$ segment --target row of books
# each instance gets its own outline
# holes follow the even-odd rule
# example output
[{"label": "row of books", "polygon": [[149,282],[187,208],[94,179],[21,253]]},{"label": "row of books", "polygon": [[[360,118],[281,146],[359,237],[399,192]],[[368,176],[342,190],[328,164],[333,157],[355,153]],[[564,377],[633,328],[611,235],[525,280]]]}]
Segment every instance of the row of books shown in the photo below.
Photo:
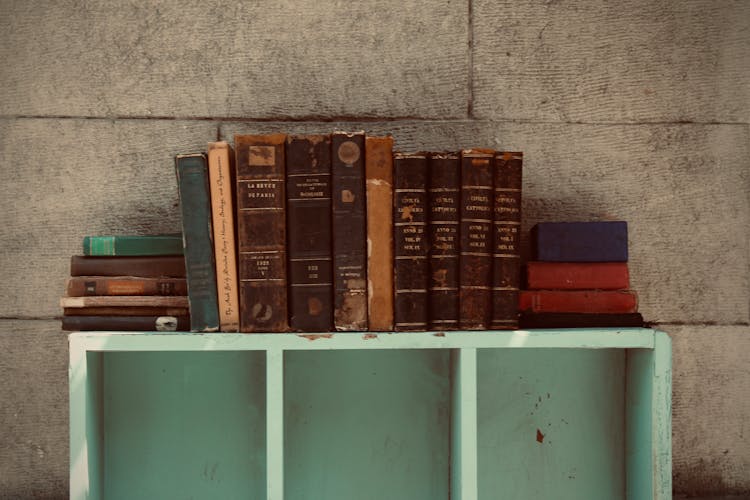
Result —
[{"label": "row of books", "polygon": [[520,269],[519,240],[520,231],[522,154],[481,149],[406,154],[393,151],[393,138],[368,136],[363,132],[336,132],[326,135],[288,136],[284,134],[234,136],[234,149],[226,142],[210,142],[207,154],[199,153],[176,156],[192,331],[280,332],[285,331],[391,331],[517,328]]}]

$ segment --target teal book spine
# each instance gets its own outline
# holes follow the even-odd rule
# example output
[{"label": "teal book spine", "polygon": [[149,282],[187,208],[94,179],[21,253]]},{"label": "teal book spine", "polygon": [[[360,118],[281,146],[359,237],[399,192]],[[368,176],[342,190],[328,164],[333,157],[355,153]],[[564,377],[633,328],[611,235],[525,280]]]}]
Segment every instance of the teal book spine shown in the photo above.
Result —
[{"label": "teal book spine", "polygon": [[180,202],[184,250],[191,323],[191,332],[214,332],[219,330],[218,300],[212,231],[209,184],[207,161],[205,154],[176,155],[176,171]]},{"label": "teal book spine", "polygon": [[146,256],[169,255],[183,255],[183,244],[181,234],[169,234],[171,235],[123,236],[85,236],[83,242],[83,255],[90,256]]}]

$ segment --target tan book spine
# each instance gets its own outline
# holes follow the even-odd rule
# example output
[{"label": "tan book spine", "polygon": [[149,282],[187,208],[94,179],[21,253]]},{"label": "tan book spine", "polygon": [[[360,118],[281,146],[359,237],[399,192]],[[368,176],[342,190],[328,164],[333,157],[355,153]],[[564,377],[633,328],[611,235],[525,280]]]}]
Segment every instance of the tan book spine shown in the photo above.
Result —
[{"label": "tan book spine", "polygon": [[233,194],[234,188],[233,153],[228,143],[224,141],[208,143],[208,164],[216,267],[220,328],[222,332],[239,332],[239,305],[234,215]]},{"label": "tan book spine", "polygon": [[82,297],[62,297],[59,305],[63,308],[104,307],[134,307],[138,306],[153,307],[189,308],[188,297],[184,296],[84,296]]},{"label": "tan book spine", "polygon": [[392,221],[393,199],[393,155],[393,137],[367,137],[365,141],[365,159],[367,214],[367,246],[368,316],[369,329],[373,331],[393,331],[394,309],[393,268],[393,236]]}]

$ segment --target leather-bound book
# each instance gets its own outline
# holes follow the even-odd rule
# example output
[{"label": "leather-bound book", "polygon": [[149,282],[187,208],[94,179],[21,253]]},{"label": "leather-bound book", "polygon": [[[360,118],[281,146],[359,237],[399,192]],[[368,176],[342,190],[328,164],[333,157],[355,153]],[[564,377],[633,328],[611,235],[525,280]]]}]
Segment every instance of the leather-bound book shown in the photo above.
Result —
[{"label": "leather-bound book", "polygon": [[461,156],[460,272],[460,284],[459,299],[460,305],[459,328],[469,330],[483,330],[489,328],[491,315],[492,255],[493,188],[493,152],[489,150],[463,150]]},{"label": "leather-bound book", "polygon": [[205,154],[176,155],[175,163],[180,203],[184,251],[187,276],[188,293],[190,304],[191,330],[198,332],[214,332],[219,330],[218,304],[212,229],[207,160]]},{"label": "leather-bound book", "polygon": [[520,285],[520,245],[521,225],[522,169],[523,154],[519,152],[498,152],[494,158],[494,203],[493,248],[492,316],[491,329],[518,329],[518,297]]},{"label": "leather-bound book", "polygon": [[160,332],[173,331],[188,331],[190,327],[190,318],[186,316],[63,316],[62,321],[62,330],[71,331],[156,331]]},{"label": "leather-bound book", "polygon": [[394,231],[394,276],[395,298],[394,326],[396,331],[405,331],[426,330],[428,325],[428,282],[429,262],[427,256],[427,236],[426,232],[427,218],[427,156],[423,154],[409,154],[395,153],[394,158],[394,205],[393,209]]},{"label": "leather-bound book", "polygon": [[240,332],[282,332],[288,330],[287,307],[286,255],[285,178],[285,134],[264,135],[235,135],[237,225],[240,314]]},{"label": "leather-bound book", "polygon": [[155,295],[178,296],[187,296],[187,286],[185,278],[144,278],[128,276],[111,277],[97,276],[81,276],[68,278],[66,289],[66,296],[112,295]]},{"label": "leather-bound book", "polygon": [[367,205],[367,243],[368,315],[369,331],[389,331],[393,330],[394,305],[393,278],[393,231],[391,214],[393,209],[393,159],[392,155],[393,137],[377,137],[367,136],[365,142],[366,195]]},{"label": "leather-bound book", "polygon": [[186,278],[185,257],[181,255],[171,256],[125,256],[121,257],[93,256],[71,256],[70,276],[108,276],[117,277],[122,276],[145,277],[163,277]]},{"label": "leather-bound book", "polygon": [[334,328],[339,331],[362,331],[368,329],[367,308],[367,274],[365,178],[364,163],[364,132],[349,133],[336,131],[332,136],[332,198],[333,269],[334,285]]},{"label": "leather-bound book", "polygon": [[332,330],[332,296],[331,181],[331,144],[329,135],[288,136],[286,146],[288,267],[290,326],[292,330],[308,332]]},{"label": "leather-bound book", "polygon": [[461,171],[459,153],[432,153],[429,158],[428,202],[429,212],[429,282],[428,305],[429,328],[433,330],[454,330],[458,328],[459,308],[459,250],[460,200]]}]

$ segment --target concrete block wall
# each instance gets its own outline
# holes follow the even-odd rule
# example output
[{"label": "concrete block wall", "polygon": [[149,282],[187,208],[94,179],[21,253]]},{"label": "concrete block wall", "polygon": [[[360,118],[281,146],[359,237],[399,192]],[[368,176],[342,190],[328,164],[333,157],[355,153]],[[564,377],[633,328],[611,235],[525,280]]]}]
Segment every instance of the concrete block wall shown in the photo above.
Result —
[{"label": "concrete block wall", "polygon": [[66,339],[55,319],[69,264],[86,234],[176,231],[179,227],[173,154],[204,149],[206,142],[244,132],[325,132],[340,128],[392,133],[400,150],[437,149],[482,146],[525,151],[524,230],[540,220],[620,219],[629,221],[632,287],[639,292],[643,316],[671,334],[674,343],[673,450],[676,494],[750,494],[750,396],[750,325],[750,3],[741,0],[611,1],[376,0],[368,3],[333,0],[282,0],[275,2],[61,0],[0,0],[0,214],[0,376],[5,382],[0,389],[0,498],[66,498],[68,461]]}]

